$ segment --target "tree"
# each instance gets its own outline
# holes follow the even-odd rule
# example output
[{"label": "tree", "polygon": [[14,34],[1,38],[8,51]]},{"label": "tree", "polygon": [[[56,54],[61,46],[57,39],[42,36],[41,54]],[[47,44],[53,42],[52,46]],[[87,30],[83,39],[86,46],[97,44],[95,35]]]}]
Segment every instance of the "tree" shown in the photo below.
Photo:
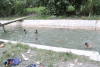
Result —
[{"label": "tree", "polygon": [[100,0],[88,0],[87,3],[86,2],[83,6],[82,4],[83,7],[81,8],[81,12],[85,13],[83,14],[88,14],[89,16],[89,17],[93,15],[91,14],[100,14],[100,9],[99,9],[100,7],[99,3],[100,5]]},{"label": "tree", "polygon": [[78,0],[80,1],[74,0],[48,0],[45,2],[43,1],[45,0],[41,0],[43,3],[47,3],[45,4],[46,8],[46,13],[53,15],[51,14],[60,15],[66,14],[67,10],[68,12],[68,7],[71,5],[75,7],[75,12],[80,12],[80,9],[81,5],[85,4],[87,1],[88,0]]},{"label": "tree", "polygon": [[73,6],[75,6],[75,11],[77,14],[77,11],[79,15],[81,13],[81,9],[80,11],[82,5],[84,5],[89,1],[87,0],[77,0],[79,1],[75,0],[69,0],[69,3]]},{"label": "tree", "polygon": [[8,0],[0,0],[0,16],[9,16],[12,12],[13,8],[13,4],[11,3],[14,3]]},{"label": "tree", "polygon": [[93,14],[100,15],[100,0],[92,0],[93,5],[92,3],[93,7]]},{"label": "tree", "polygon": [[25,0],[0,0],[0,16],[9,16],[10,15],[17,14],[20,15],[18,14],[23,15],[21,14],[25,13],[25,4],[26,4]]},{"label": "tree", "polygon": [[67,0],[49,0],[45,6],[46,6],[46,13],[52,15],[59,15],[66,14],[66,13],[69,3]]}]

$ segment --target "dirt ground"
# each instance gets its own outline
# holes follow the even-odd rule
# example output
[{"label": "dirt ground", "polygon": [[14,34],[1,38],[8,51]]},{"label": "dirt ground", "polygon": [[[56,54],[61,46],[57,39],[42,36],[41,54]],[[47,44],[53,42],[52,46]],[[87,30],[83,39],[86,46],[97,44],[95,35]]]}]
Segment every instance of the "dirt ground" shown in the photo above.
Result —
[{"label": "dirt ground", "polygon": [[69,60],[71,61],[60,62],[56,64],[54,64],[54,67],[58,66],[59,67],[100,67],[97,63],[84,63],[77,61],[75,63],[75,60]]},{"label": "dirt ground", "polygon": [[[71,61],[60,62],[56,62],[55,64],[48,66],[43,66],[46,67],[100,67],[100,65],[99,65],[96,63],[84,63],[77,61],[75,63],[75,60],[69,60]],[[20,63],[21,64],[13,67],[26,67],[28,65],[33,63],[33,64],[37,62],[38,61],[36,61],[33,59],[32,59],[28,61],[24,61]]]},{"label": "dirt ground", "polygon": [[[92,63],[92,61],[90,62],[87,61],[83,62],[82,61],[77,59],[78,58],[66,61],[64,61],[58,60],[60,61],[53,63],[55,64],[47,65],[48,63],[46,60],[46,64],[44,59],[44,63],[42,60],[41,62],[42,58],[40,61],[37,61],[35,57],[32,57],[33,53],[34,53],[34,56],[38,56],[37,55],[35,51],[33,52],[33,50],[30,54],[24,53],[24,55],[25,55],[30,59],[27,61],[22,60],[22,62],[18,65],[13,67],[26,67],[30,64],[34,64],[38,65],[37,62],[40,62],[39,66],[40,65],[46,67],[100,67],[99,62],[100,64],[100,62],[93,61]],[[32,54],[32,55],[31,56],[31,54]]]},{"label": "dirt ground", "polygon": [[[21,63],[18,64],[20,65],[12,66],[10,67],[26,67],[31,64],[34,64],[46,67],[100,67],[100,60],[99,62],[95,61],[94,61],[89,60],[91,61],[87,60],[90,58],[85,58],[80,56],[76,56],[72,54],[67,53],[69,55],[66,55],[66,53],[60,53],[56,52],[50,51],[39,49],[33,48],[26,50],[24,50],[24,47],[23,49],[21,45],[20,50],[19,52],[19,48],[12,44],[13,45],[6,45],[6,47],[2,48],[0,48],[0,59],[3,59],[1,60],[0,61],[0,67],[5,67],[3,63],[8,59],[6,58],[19,58],[21,59]],[[28,59],[29,60],[24,60],[22,56],[23,53]],[[8,53],[12,56],[8,57],[5,56],[9,56]],[[6,53],[3,54],[3,53],[6,49]],[[13,53],[10,51],[14,51]],[[26,45],[22,46],[25,47],[25,46]],[[67,56],[67,61],[66,59]],[[29,50],[29,54],[28,52]],[[68,59],[69,58],[71,59]],[[72,59],[73,58],[75,59]],[[40,63],[37,63],[38,62]]]}]

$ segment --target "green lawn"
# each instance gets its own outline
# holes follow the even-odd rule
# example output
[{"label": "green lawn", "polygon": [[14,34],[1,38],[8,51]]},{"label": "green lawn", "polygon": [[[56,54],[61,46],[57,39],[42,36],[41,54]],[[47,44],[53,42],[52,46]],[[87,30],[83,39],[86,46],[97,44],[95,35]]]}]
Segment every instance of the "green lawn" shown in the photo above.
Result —
[{"label": "green lawn", "polygon": [[37,13],[42,12],[40,11],[45,9],[45,7],[35,7],[33,8],[27,8],[25,9],[29,12]]}]

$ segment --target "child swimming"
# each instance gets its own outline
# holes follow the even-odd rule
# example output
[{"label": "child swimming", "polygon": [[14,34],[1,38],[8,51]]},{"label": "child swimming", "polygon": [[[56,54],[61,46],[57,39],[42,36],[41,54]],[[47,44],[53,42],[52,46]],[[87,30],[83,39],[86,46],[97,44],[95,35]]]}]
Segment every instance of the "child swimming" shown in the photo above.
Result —
[{"label": "child swimming", "polygon": [[37,28],[35,31],[35,34],[38,34]]},{"label": "child swimming", "polygon": [[86,41],[85,46],[86,49],[87,47],[88,49],[89,45]]}]

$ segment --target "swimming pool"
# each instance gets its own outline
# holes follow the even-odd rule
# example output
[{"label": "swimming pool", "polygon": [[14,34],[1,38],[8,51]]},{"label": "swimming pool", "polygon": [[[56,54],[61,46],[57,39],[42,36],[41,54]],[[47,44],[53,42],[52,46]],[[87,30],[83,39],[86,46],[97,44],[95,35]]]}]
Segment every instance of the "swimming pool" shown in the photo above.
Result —
[{"label": "swimming pool", "polygon": [[[99,46],[100,42],[100,31],[88,30],[76,29],[60,28],[44,28],[38,27],[35,27],[31,28],[25,28],[27,32],[27,37],[25,34],[23,31],[24,31],[24,28],[7,28],[6,31],[8,32],[3,32],[1,27],[0,29],[0,39],[4,39],[9,40],[18,41],[28,43],[33,43],[43,45],[45,45],[59,47],[67,48],[76,49],[85,50],[96,51],[100,52],[100,44]],[[95,44],[95,47],[91,49],[85,49],[84,46],[85,42],[88,42],[93,44],[94,46]],[[35,30],[36,29],[38,30],[38,34],[34,34]],[[38,38],[38,40],[34,40],[37,38]]]}]

